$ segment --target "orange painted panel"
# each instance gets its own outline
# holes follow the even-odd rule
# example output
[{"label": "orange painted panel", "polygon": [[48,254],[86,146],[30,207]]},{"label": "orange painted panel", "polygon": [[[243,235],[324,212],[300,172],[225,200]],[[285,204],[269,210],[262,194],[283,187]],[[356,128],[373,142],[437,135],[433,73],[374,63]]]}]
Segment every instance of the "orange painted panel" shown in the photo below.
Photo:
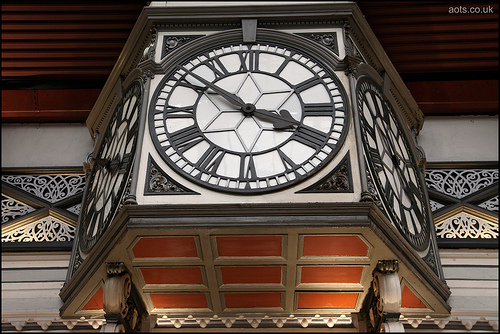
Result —
[{"label": "orange painted panel", "polygon": [[206,296],[204,293],[151,293],[150,296],[152,300],[153,304],[155,308],[208,308]]},{"label": "orange painted panel", "polygon": [[194,237],[190,236],[169,236],[167,237],[142,237],[139,241],[133,248],[133,252],[136,257],[198,257]]},{"label": "orange painted panel", "polygon": [[82,309],[83,310],[102,310],[103,308],[103,289],[101,286],[92,297]]},{"label": "orange painted panel", "polygon": [[402,296],[401,307],[406,308],[426,308],[425,304],[406,286],[404,286],[402,290]]},{"label": "orange painted panel", "polygon": [[203,284],[203,281],[200,267],[142,267],[140,269],[144,278],[146,284]]},{"label": "orange painted panel", "polygon": [[301,272],[301,283],[359,283],[361,278],[363,267],[361,266],[303,266]]},{"label": "orange painted panel", "polygon": [[237,266],[233,267],[221,267],[221,271],[223,284],[257,284],[274,283],[278,284],[281,283],[282,276],[282,272],[281,267],[277,266]]},{"label": "orange painted panel", "polygon": [[368,246],[357,236],[341,235],[315,236],[317,235],[304,236],[303,256],[367,256]]},{"label": "orange painted panel", "polygon": [[282,239],[281,236],[220,236],[216,237],[218,253],[220,257],[243,257],[266,256],[281,256]]},{"label": "orange painted panel", "polygon": [[281,292],[250,292],[248,293],[224,293],[227,308],[258,308],[281,307]]},{"label": "orange painted panel", "polygon": [[298,309],[346,309],[354,309],[358,298],[358,293],[343,292],[341,293],[318,293],[300,292],[298,296]]}]

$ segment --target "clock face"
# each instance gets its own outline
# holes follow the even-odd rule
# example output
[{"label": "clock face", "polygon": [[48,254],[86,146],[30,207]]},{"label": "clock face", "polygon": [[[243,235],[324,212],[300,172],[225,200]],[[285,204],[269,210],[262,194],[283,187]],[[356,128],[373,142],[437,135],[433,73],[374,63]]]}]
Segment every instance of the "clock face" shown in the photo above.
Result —
[{"label": "clock face", "polygon": [[402,129],[390,104],[386,102],[378,85],[368,79],[362,79],[357,85],[357,97],[358,109],[362,126],[362,137],[367,160],[367,164],[383,202],[387,213],[405,239],[417,250],[425,250],[429,242],[430,230],[430,221],[427,213],[423,191],[424,184],[415,159],[411,153],[409,143]]},{"label": "clock face", "polygon": [[348,130],[348,112],[347,101],[339,80],[329,68],[304,53],[276,45],[260,44],[245,44],[207,49],[169,70],[154,94],[149,117],[150,133],[157,150],[170,167],[183,176],[198,184],[215,190],[243,194],[252,194],[268,192],[294,184],[320,169],[334,156],[340,147]]},{"label": "clock face", "polygon": [[89,252],[113,219],[120,205],[130,174],[137,138],[139,114],[142,97],[142,86],[136,82],[125,94],[123,100],[118,106],[110,121],[105,133],[97,154],[94,159],[94,164],[92,169],[87,191],[82,206],[81,226],[79,232],[80,249],[85,253]]}]

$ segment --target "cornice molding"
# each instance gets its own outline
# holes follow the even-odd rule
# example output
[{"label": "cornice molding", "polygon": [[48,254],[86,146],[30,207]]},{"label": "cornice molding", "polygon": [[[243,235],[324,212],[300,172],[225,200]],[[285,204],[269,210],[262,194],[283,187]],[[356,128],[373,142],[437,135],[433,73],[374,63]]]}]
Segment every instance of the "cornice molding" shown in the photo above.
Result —
[{"label": "cornice molding", "polygon": [[422,128],[424,116],[388,57],[357,5],[353,2],[343,2],[329,1],[310,3],[288,3],[278,4],[274,2],[265,5],[261,4],[256,5],[249,2],[244,4],[233,6],[226,5],[153,6],[144,7],[127,41],[86,122],[88,128],[92,136],[102,127],[105,118],[114,102],[114,95],[113,91],[120,77],[126,77],[138,64],[150,42],[154,35],[151,28],[162,26],[187,30],[206,30],[239,29],[242,19],[257,19],[258,25],[275,28],[291,22],[297,27],[305,27],[311,24],[325,26],[348,21],[352,32],[351,36],[357,45],[364,45],[362,49],[374,68],[381,73],[386,71],[391,80],[391,93],[396,102],[404,112],[405,118],[410,127],[418,131]]}]

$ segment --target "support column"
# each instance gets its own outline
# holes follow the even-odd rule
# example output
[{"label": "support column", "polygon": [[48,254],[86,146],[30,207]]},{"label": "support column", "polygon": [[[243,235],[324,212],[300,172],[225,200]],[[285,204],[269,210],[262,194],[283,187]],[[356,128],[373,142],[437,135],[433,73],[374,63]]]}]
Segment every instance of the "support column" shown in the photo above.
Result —
[{"label": "support column", "polygon": [[397,260],[379,260],[376,268],[373,273],[373,279],[367,295],[364,301],[361,313],[358,317],[359,326],[357,330],[375,332],[404,332],[403,324],[399,321],[401,304],[401,288],[398,272],[398,264]]},{"label": "support column", "polygon": [[131,277],[124,264],[120,262],[106,263],[107,277],[103,289],[103,302],[105,314],[106,324],[102,327],[101,332],[135,332],[139,331],[143,318],[147,316],[147,312],[145,312],[145,308],[133,287]]}]

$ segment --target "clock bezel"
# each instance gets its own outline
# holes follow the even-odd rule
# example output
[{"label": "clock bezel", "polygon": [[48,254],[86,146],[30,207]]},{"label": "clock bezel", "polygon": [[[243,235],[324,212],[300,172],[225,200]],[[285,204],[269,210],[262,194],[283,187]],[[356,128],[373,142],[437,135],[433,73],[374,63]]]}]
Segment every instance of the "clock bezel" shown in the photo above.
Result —
[{"label": "clock bezel", "polygon": [[[82,201],[82,211],[80,218],[78,232],[78,251],[82,254],[89,254],[116,216],[126,191],[130,176],[132,173],[138,141],[143,103],[145,96],[145,91],[143,83],[140,79],[135,79],[127,83],[125,87],[121,86],[117,93],[116,100],[111,107],[112,112],[108,114],[104,122],[104,133],[98,137],[96,145],[98,149],[94,151],[92,158],[92,168],[89,175],[89,179]],[[104,220],[105,224],[98,228],[98,232],[92,241],[88,241],[84,246],[82,240],[84,228],[89,224],[85,222],[87,216],[85,212],[89,193],[94,184],[98,166],[97,168],[95,159],[102,154],[104,140],[109,136],[114,137],[109,134],[110,127],[117,116],[118,108],[120,112],[124,112],[122,108],[126,102],[127,94],[133,90],[135,85],[139,91],[137,94],[131,93],[129,94],[138,96],[133,108],[137,108],[136,114],[136,120],[134,126],[135,137],[133,140],[130,156],[126,163],[125,174],[120,182],[119,190],[117,191],[117,195],[107,216]],[[93,211],[93,216],[95,220],[95,214]],[[115,171],[116,174],[121,171]]]},{"label": "clock bezel", "polygon": [[[376,188],[379,193],[383,204],[384,210],[400,233],[410,244],[416,251],[425,251],[431,244],[431,224],[432,220],[428,208],[426,204],[428,201],[425,189],[425,184],[423,176],[419,169],[417,156],[415,152],[415,148],[411,145],[409,130],[394,107],[392,102],[386,95],[384,91],[384,83],[383,79],[377,80],[371,76],[366,74],[361,74],[357,79],[355,91],[356,101],[356,107],[359,118],[361,133],[361,139],[364,152],[366,168],[372,176],[373,181]],[[407,233],[401,225],[402,223],[397,215],[393,211],[388,209],[391,205],[386,197],[384,186],[376,175],[376,169],[370,155],[370,145],[366,142],[365,135],[365,125],[362,119],[363,110],[361,110],[362,104],[359,98],[362,88],[364,82],[371,83],[377,90],[376,94],[381,98],[382,106],[385,112],[389,112],[389,116],[395,121],[399,133],[402,138],[412,165],[411,167],[415,172],[418,184],[416,185],[420,191],[422,206],[421,214],[424,218],[426,222],[420,222],[421,232],[417,234],[413,234]],[[384,167],[384,174],[388,174]]]},{"label": "clock bezel", "polygon": [[[250,195],[257,195],[269,193],[291,187],[306,180],[333,160],[345,143],[346,138],[349,131],[351,115],[348,96],[341,80],[335,71],[339,64],[338,57],[331,51],[318,44],[318,53],[314,55],[305,50],[310,49],[313,42],[299,35],[268,29],[257,29],[257,41],[250,43],[243,43],[241,37],[241,29],[236,29],[213,34],[200,38],[188,43],[178,50],[173,51],[162,61],[161,65],[166,75],[157,85],[151,97],[150,101],[148,120],[148,126],[152,142],[157,152],[164,162],[179,176],[197,185],[214,191],[231,194]],[[163,151],[158,141],[154,128],[155,103],[165,83],[177,70],[177,64],[185,64],[198,55],[220,48],[240,44],[268,44],[284,48],[303,55],[309,58],[315,63],[319,63],[336,85],[341,95],[344,108],[344,121],[341,133],[335,146],[325,159],[311,170],[293,180],[281,184],[269,186],[262,188],[245,189],[224,187],[212,184],[199,180],[183,171],[180,167],[171,162]],[[339,109],[332,107],[332,113]],[[313,157],[318,154],[318,149],[316,149]],[[332,123],[331,132],[335,121],[333,118]]]}]

